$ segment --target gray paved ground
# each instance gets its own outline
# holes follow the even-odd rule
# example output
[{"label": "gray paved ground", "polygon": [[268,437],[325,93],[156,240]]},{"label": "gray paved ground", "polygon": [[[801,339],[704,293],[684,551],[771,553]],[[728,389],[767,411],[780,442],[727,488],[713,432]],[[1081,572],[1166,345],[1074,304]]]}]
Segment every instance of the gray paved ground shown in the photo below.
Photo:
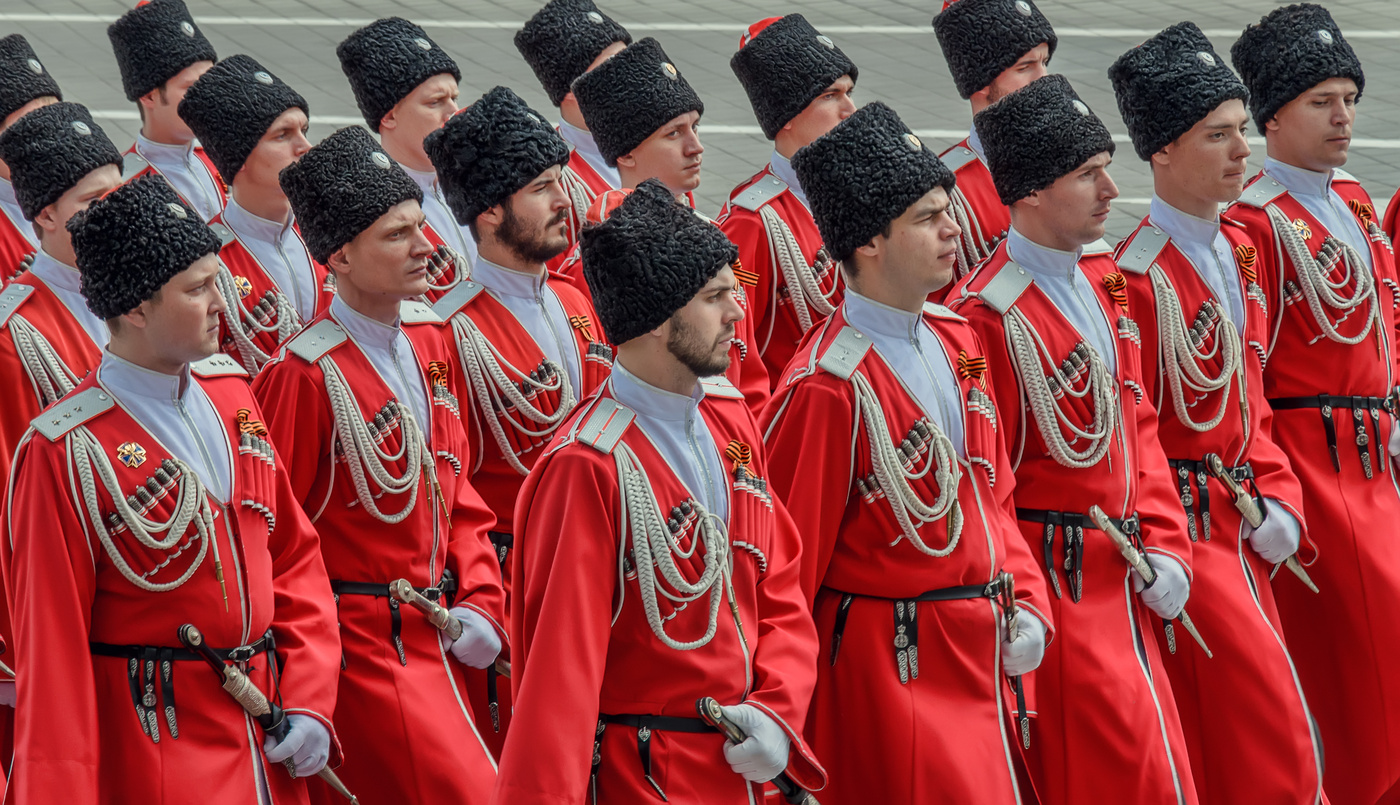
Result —
[{"label": "gray paved ground", "polygon": [[[713,213],[730,189],[766,160],[771,147],[758,133],[748,102],[727,64],[744,26],[763,17],[799,11],[834,38],[861,69],[858,101],[885,100],[939,149],[957,140],[970,124],[970,107],[956,95],[928,21],[942,0],[789,0],[785,2],[714,0],[704,4],[674,0],[598,0],[605,9],[639,36],[655,35],[708,105],[701,131],[707,150],[699,206]],[[353,120],[357,113],[333,47],[355,27],[392,13],[419,21],[462,65],[464,103],[499,83],[510,86],[540,111],[549,111],[547,99],[512,45],[513,32],[544,0],[186,0],[221,55],[248,52],[302,92],[311,104],[314,140]],[[1157,30],[1184,19],[1193,20],[1209,34],[1224,55],[1240,29],[1280,3],[1269,0],[1037,0],[1061,35],[1052,68],[1067,75],[1115,133],[1124,132],[1104,72],[1115,57]],[[135,0],[0,0],[0,34],[25,33],[72,99],[106,115],[98,118],[123,148],[137,131],[135,107],[125,101],[104,27]],[[1349,169],[1365,182],[1380,206],[1400,183],[1400,91],[1391,81],[1400,71],[1400,4],[1390,0],[1345,0],[1330,7],[1361,57],[1370,79],[1360,110]],[[1124,143],[1113,171],[1124,197],[1110,222],[1110,235],[1123,236],[1146,210],[1141,201],[1151,193],[1147,171]],[[1257,145],[1255,165],[1262,161],[1263,144]]]}]

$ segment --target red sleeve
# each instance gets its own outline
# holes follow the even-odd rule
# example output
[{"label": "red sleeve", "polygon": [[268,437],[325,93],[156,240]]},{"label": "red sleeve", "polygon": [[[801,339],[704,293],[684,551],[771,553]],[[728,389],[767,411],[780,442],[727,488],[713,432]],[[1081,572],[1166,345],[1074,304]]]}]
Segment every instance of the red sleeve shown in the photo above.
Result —
[{"label": "red sleeve", "polygon": [[727,378],[743,393],[750,411],[756,419],[761,415],[771,396],[771,389],[767,369],[758,350],[754,329],[754,315],[749,286],[740,285],[745,295],[741,303],[744,310],[744,318],[735,325],[735,339],[743,343],[744,349],[731,349],[731,356],[735,359],[726,373]]},{"label": "red sleeve", "polygon": [[94,559],[74,502],[64,493],[70,488],[63,448],[37,437],[20,446],[15,462],[16,480],[6,507],[7,539],[3,541],[4,571],[13,610],[15,638],[20,646],[42,646],[42,651],[20,651],[14,669],[18,677],[14,757],[7,796],[11,802],[95,805],[99,802],[99,733],[95,684],[88,641],[96,582]]},{"label": "red sleeve", "polygon": [[1298,560],[1308,566],[1317,559],[1318,546],[1311,540],[1307,523],[1303,515],[1304,507],[1300,481],[1292,469],[1290,459],[1271,437],[1273,413],[1264,398],[1261,379],[1255,376],[1249,403],[1252,409],[1260,412],[1254,441],[1250,448],[1249,461],[1255,473],[1255,483],[1260,495],[1281,502],[1300,525],[1301,535]]},{"label": "red sleeve", "polygon": [[[1136,508],[1142,524],[1144,545],[1148,553],[1155,553],[1176,559],[1190,578],[1192,574],[1191,568],[1192,546],[1186,530],[1178,493],[1169,480],[1174,477],[1157,435],[1157,411],[1146,396],[1129,412],[1136,416],[1138,451]],[[1131,405],[1131,394],[1122,404]]]},{"label": "red sleeve", "polygon": [[254,393],[264,414],[266,424],[273,438],[294,498],[304,510],[318,511],[323,501],[310,499],[322,460],[332,455],[333,419],[318,370],[291,357],[284,357],[268,363],[253,382]]},{"label": "red sleeve", "polygon": [[492,802],[514,805],[553,805],[580,802],[586,790],[611,630],[612,610],[617,584],[618,489],[610,461],[568,448],[540,461],[518,499],[511,626],[513,715]]},{"label": "red sleeve", "polygon": [[458,592],[453,605],[469,607],[490,620],[506,646],[509,636],[505,627],[505,594],[502,586],[500,566],[494,549],[490,543],[488,533],[496,524],[495,516],[465,476],[457,477],[452,509],[451,529],[448,545],[447,566],[458,581]]},{"label": "red sleeve", "polygon": [[7,383],[4,404],[0,406],[0,478],[8,478],[11,460],[21,439],[32,421],[40,412],[37,393],[28,374],[19,360],[11,331],[6,329],[0,331],[0,377]]},{"label": "red sleeve", "polygon": [[1391,199],[1387,207],[1385,215],[1383,219],[1382,229],[1391,240],[1395,240],[1397,229],[1397,222],[1400,217],[1400,189]]}]

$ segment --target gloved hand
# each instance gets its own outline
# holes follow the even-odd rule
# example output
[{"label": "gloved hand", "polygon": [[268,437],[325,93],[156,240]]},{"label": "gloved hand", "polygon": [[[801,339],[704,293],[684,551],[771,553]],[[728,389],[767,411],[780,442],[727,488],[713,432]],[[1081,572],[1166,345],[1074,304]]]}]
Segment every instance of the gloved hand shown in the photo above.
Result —
[{"label": "gloved hand", "polygon": [[1277,501],[1265,498],[1263,502],[1267,519],[1257,528],[1252,530],[1249,536],[1250,543],[1254,550],[1269,564],[1278,564],[1297,552],[1300,542],[1301,530],[1298,521]]},{"label": "gloved hand", "polygon": [[1036,669],[1042,661],[1046,645],[1046,628],[1040,619],[1022,609],[1017,614],[1017,636],[1014,642],[1005,641],[1005,627],[1003,623],[1002,657],[1004,673],[1010,676],[1019,676]]},{"label": "gloved hand", "polygon": [[748,736],[747,740],[737,745],[727,742],[724,748],[725,757],[734,772],[751,782],[764,783],[776,777],[786,768],[789,752],[789,740],[786,734],[770,716],[750,704],[721,707],[724,714],[743,730]]},{"label": "gloved hand", "polygon": [[1393,423],[1392,430],[1388,440],[1388,452],[1392,459],[1400,459],[1400,423]]},{"label": "gloved hand", "polygon": [[1151,587],[1147,587],[1140,575],[1134,572],[1133,577],[1134,589],[1140,594],[1143,601],[1154,613],[1165,619],[1173,619],[1180,614],[1189,596],[1190,588],[1189,578],[1180,564],[1171,558],[1156,554],[1144,554],[1146,560],[1157,573],[1157,579]]},{"label": "gloved hand", "polygon": [[449,639],[445,633],[440,633],[440,639],[444,648],[450,648],[452,654],[461,663],[471,668],[484,669],[493,664],[501,650],[501,642],[495,629],[489,621],[479,613],[469,607],[454,607],[450,613],[461,622],[463,629],[461,636],[454,642]]},{"label": "gloved hand", "polygon": [[279,744],[271,736],[265,737],[264,752],[268,762],[279,764],[291,757],[295,765],[297,777],[311,777],[326,766],[330,753],[330,735],[323,723],[311,716],[293,713],[287,717],[291,728]]}]

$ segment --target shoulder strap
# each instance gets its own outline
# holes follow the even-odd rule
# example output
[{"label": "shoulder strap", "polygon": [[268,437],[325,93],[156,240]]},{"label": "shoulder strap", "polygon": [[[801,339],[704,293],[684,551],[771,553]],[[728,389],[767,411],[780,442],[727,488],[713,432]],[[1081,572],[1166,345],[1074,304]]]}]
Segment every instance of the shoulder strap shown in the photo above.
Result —
[{"label": "shoulder strap", "polygon": [[923,306],[923,315],[937,318],[963,322],[967,321],[965,318],[943,305],[931,302],[925,302]]},{"label": "shoulder strap", "polygon": [[10,283],[0,294],[0,331],[6,327],[10,318],[31,294],[35,291],[35,287],[24,283]]},{"label": "shoulder strap", "polygon": [[123,183],[129,182],[150,167],[149,162],[146,160],[135,151],[133,145],[133,150],[126,153],[123,157],[121,179]]},{"label": "shoulder strap", "polygon": [[844,380],[848,381],[872,346],[871,340],[854,327],[845,326],[823,353],[817,364],[819,368]]},{"label": "shoulder strap", "polygon": [[1083,255],[1088,255],[1111,254],[1113,250],[1112,245],[1106,241],[1103,237],[1083,246]]},{"label": "shoulder strap", "polygon": [[1170,239],[1166,233],[1156,226],[1144,225],[1128,241],[1123,252],[1116,261],[1118,268],[1123,271],[1141,275],[1146,274]]},{"label": "shoulder strap", "polygon": [[347,340],[348,336],[338,324],[330,319],[323,319],[299,334],[288,343],[288,350],[308,363],[314,363]]},{"label": "shoulder strap", "polygon": [[940,161],[953,173],[977,160],[976,153],[966,146],[955,146],[939,157]]},{"label": "shoulder strap", "polygon": [[401,324],[409,325],[422,324],[441,324],[444,320],[435,311],[433,307],[416,300],[406,300],[401,303],[399,312]]},{"label": "shoulder strap", "polygon": [[1239,203],[1258,208],[1263,208],[1271,202],[1286,192],[1286,188],[1268,175],[1262,175],[1246,188],[1238,200]]},{"label": "shoulder strap", "polygon": [[1013,261],[1008,260],[976,295],[983,303],[999,314],[1004,315],[1016,302],[1033,281],[1031,276],[1021,267]]},{"label": "shoulder strap", "polygon": [[222,246],[226,246],[233,242],[235,237],[232,231],[222,223],[215,222],[207,225],[220,240]]},{"label": "shoulder strap", "polygon": [[216,353],[211,356],[202,360],[190,363],[190,370],[193,374],[206,378],[211,378],[227,376],[247,376],[248,374],[244,367],[228,355],[221,353]]},{"label": "shoulder strap", "polygon": [[32,427],[52,442],[64,436],[73,429],[112,408],[115,404],[110,394],[100,387],[92,386],[79,392],[66,396],[42,413],[31,422]]},{"label": "shoulder strap", "polygon": [[737,388],[723,375],[700,378],[701,388],[707,396],[741,400],[745,399],[744,394]]},{"label": "shoulder strap", "polygon": [[578,440],[605,454],[611,454],[635,418],[635,413],[611,398],[601,398],[591,411],[578,432]]},{"label": "shoulder strap", "polygon": [[469,303],[483,290],[485,286],[464,278],[454,288],[437,300],[432,306],[432,312],[445,321],[463,309]]},{"label": "shoulder strap", "polygon": [[1334,168],[1332,172],[1334,182],[1335,181],[1342,181],[1359,183],[1359,180],[1355,176],[1340,168]]},{"label": "shoulder strap", "polygon": [[747,188],[730,199],[732,205],[755,212],[788,189],[788,185],[776,176],[770,173],[765,173],[762,177]]}]

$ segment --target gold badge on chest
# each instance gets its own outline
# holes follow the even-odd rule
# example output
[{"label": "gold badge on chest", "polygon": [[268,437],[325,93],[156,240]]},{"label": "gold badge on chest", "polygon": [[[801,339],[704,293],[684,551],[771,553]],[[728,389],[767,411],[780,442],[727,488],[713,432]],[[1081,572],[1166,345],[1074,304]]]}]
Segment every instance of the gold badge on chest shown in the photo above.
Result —
[{"label": "gold badge on chest", "polygon": [[233,278],[234,284],[239,294],[240,298],[245,298],[252,292],[252,283],[246,276],[236,275]]},{"label": "gold badge on chest", "polygon": [[147,454],[145,448],[134,442],[125,442],[117,447],[117,457],[126,467],[134,469],[142,465],[147,459]]},{"label": "gold badge on chest", "polygon": [[1293,221],[1292,224],[1299,234],[1304,240],[1310,240],[1312,237],[1312,233],[1309,225],[1303,218],[1298,218]]}]

